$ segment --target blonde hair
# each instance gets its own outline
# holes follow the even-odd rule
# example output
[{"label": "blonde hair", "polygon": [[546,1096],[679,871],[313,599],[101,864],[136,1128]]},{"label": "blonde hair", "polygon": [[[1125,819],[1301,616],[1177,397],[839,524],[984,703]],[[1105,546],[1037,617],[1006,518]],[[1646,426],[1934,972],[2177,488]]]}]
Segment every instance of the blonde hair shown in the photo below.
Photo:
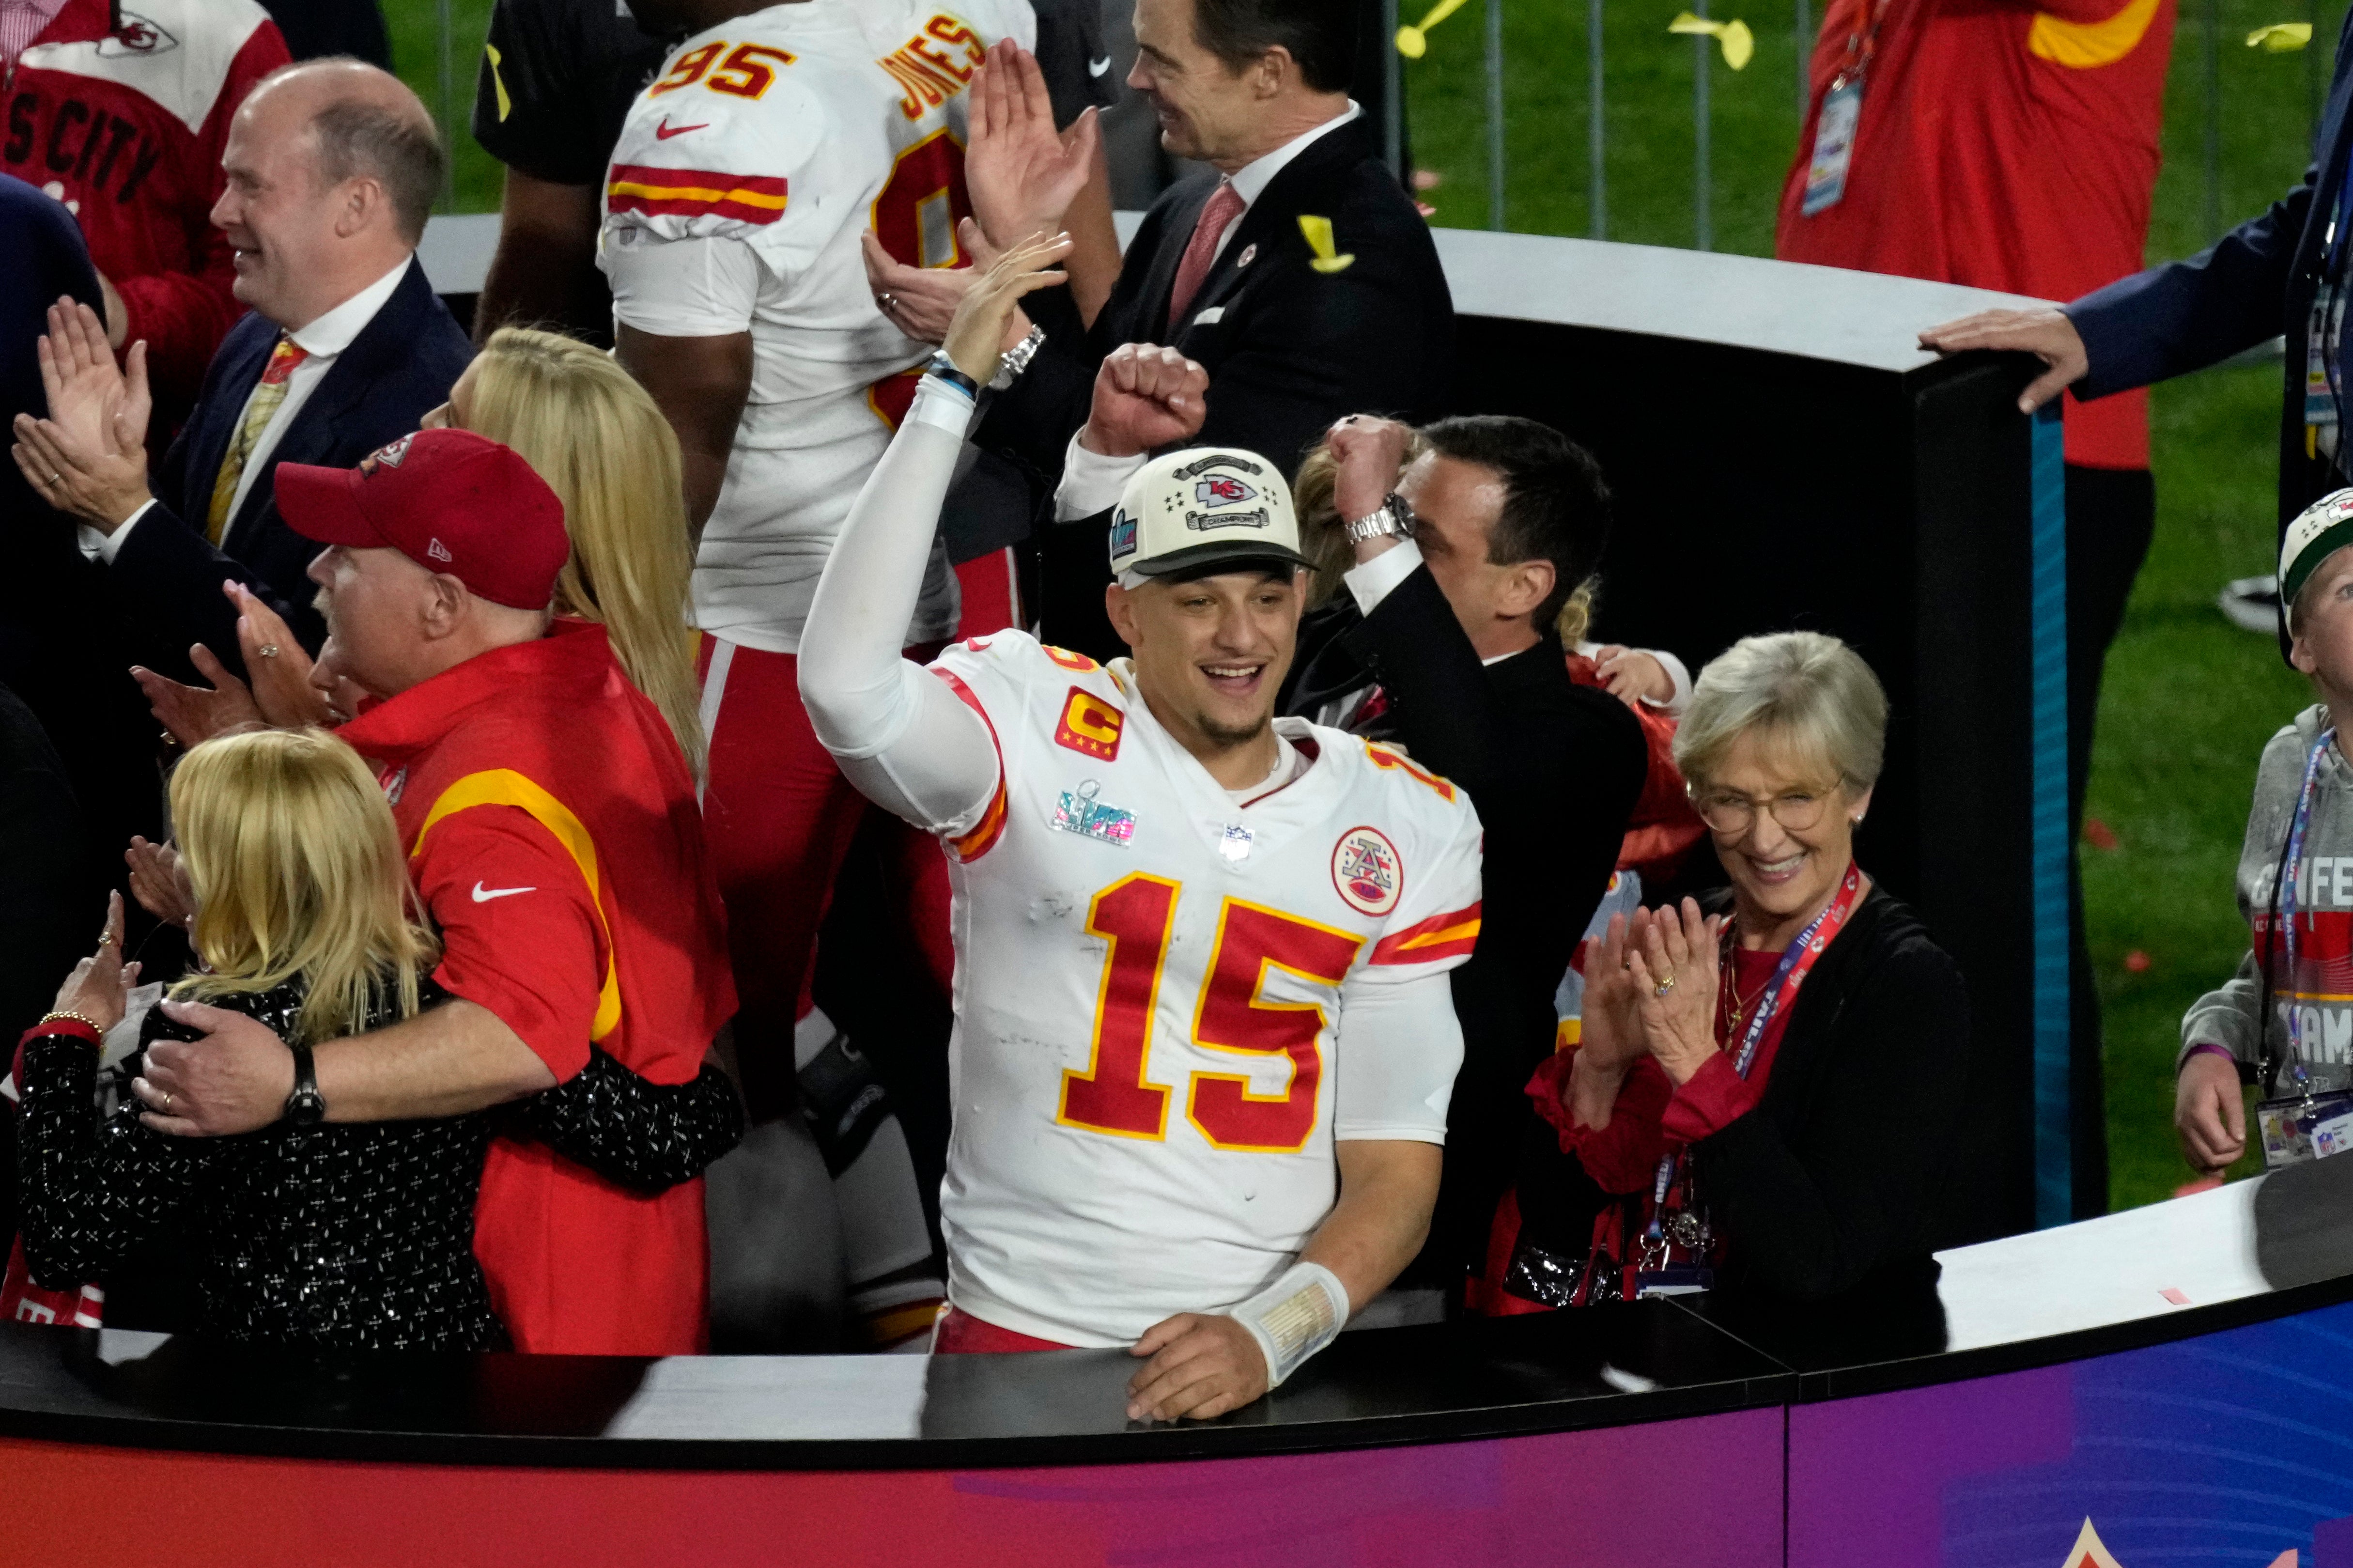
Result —
[{"label": "blonde hair", "polygon": [[1706,665],[1697,679],[1673,742],[1673,759],[1684,778],[1695,785],[1710,781],[1739,736],[1754,731],[1803,766],[1828,765],[1852,794],[1873,787],[1882,768],[1888,704],[1880,681],[1861,656],[1838,639],[1819,633],[1798,631],[1745,638]]},{"label": "blonde hair", "polygon": [[350,747],[322,730],[254,730],[217,736],[191,749],[174,771],[169,791],[175,837],[196,899],[192,945],[210,971],[177,981],[172,994],[195,1000],[263,992],[299,980],[307,988],[298,1022],[301,1043],[354,1033],[390,1001],[404,1019],[419,1010],[419,980],[438,957],[439,942],[421,922],[390,809],[368,768]]},{"label": "blonde hair", "polygon": [[573,550],[558,578],[554,609],[605,625],[620,667],[664,716],[696,777],[702,775],[707,757],[687,613],[693,558],[684,509],[680,450],[673,431],[648,392],[616,362],[585,343],[555,333],[511,326],[494,333],[479,355],[466,428],[516,450],[562,501]]},{"label": "blonde hair", "polygon": [[[1293,498],[1303,552],[1314,565],[1308,608],[1320,608],[1343,588],[1345,574],[1356,565],[1353,549],[1345,536],[1336,507],[1336,461],[1327,438],[1306,453],[1293,482]],[[1573,589],[1556,615],[1556,627],[1564,647],[1573,652],[1588,631],[1600,585],[1599,574],[1588,577]],[[1400,460],[1400,471],[1432,449],[1419,430],[1409,435]]]}]

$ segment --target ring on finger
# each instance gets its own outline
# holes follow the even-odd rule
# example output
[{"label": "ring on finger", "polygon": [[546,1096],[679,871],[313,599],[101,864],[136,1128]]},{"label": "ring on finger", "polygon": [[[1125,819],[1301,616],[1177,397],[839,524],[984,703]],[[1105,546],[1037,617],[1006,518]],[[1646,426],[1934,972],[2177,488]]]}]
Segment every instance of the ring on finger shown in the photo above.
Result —
[{"label": "ring on finger", "polygon": [[279,645],[272,643],[260,645],[258,651],[259,656],[266,659],[278,657],[280,651]]},{"label": "ring on finger", "polygon": [[1671,969],[1654,987],[1654,995],[1662,998],[1673,990],[1677,982],[1677,977]]},{"label": "ring on finger", "polygon": [[174,1097],[170,1090],[159,1091],[163,1105],[163,1109],[168,1114],[172,1111],[174,1102]]}]

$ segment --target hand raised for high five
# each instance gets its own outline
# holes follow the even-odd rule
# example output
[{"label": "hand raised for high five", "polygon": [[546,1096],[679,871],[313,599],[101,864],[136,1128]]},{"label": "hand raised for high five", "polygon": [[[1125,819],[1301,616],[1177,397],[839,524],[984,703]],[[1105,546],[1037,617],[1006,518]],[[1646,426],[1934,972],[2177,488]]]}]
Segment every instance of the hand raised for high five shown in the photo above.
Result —
[{"label": "hand raised for high five", "polygon": [[1103,362],[1095,382],[1090,416],[1078,439],[1087,450],[1105,456],[1132,457],[1191,439],[1199,431],[1206,418],[1208,375],[1204,367],[1172,348],[1129,343],[1113,351]]},{"label": "hand raised for high five", "polygon": [[970,143],[965,158],[965,182],[980,227],[992,242],[1001,247],[1022,236],[1060,231],[1065,214],[1090,175],[1098,155],[1100,134],[1096,110],[1085,109],[1066,131],[1056,132],[1050,98],[1034,56],[1008,37],[993,46],[970,86]]},{"label": "hand raised for high five", "polygon": [[1036,290],[1066,281],[1066,275],[1054,265],[1070,252],[1071,242],[1068,235],[1038,236],[998,255],[957,306],[942,347],[959,370],[984,386],[997,375],[1002,346],[1021,297]]}]

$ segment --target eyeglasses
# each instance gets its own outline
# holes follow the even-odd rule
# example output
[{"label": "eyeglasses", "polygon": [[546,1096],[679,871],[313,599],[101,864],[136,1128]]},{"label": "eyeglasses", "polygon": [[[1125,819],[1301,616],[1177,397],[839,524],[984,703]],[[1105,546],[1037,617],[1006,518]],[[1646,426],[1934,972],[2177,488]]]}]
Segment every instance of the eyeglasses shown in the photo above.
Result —
[{"label": "eyeglasses", "polygon": [[1794,832],[1806,832],[1819,825],[1830,807],[1835,789],[1819,791],[1792,791],[1761,800],[1736,793],[1711,790],[1703,792],[1686,784],[1687,797],[1707,827],[1715,832],[1733,838],[1746,833],[1753,826],[1757,810],[1765,810],[1782,829]]}]

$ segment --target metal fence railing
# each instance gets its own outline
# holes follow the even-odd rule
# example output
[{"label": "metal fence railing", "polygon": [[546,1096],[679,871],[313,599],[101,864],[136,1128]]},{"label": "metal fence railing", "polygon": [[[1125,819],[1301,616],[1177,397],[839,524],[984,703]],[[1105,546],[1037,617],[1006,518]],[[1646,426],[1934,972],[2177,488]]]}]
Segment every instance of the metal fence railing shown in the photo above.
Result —
[{"label": "metal fence railing", "polygon": [[[2312,31],[2301,62],[2303,122],[2316,124],[2326,81],[2337,9],[2325,10],[2321,0],[2227,0],[2232,25],[2226,26],[2226,0],[2181,0],[2175,46],[2175,114],[2193,79],[2197,134],[2175,139],[2176,153],[2198,159],[2197,227],[2209,238],[2239,214],[2226,196],[2225,52],[2245,45],[2244,18],[2302,23]],[[1455,0],[1482,12],[1476,33],[1456,22],[1435,36],[1430,47],[1452,50],[1477,40],[1482,143],[1474,165],[1484,165],[1486,228],[1504,229],[1510,173],[1506,131],[1514,110],[1507,79],[1506,20],[1542,8],[1574,48],[1574,0]],[[405,31],[411,51],[396,63],[429,101],[452,148],[467,143],[472,65],[480,54],[489,0],[385,0],[388,12],[406,12],[417,26]],[[1585,233],[1598,239],[1610,237],[1609,65],[1605,45],[1605,3],[1619,11],[1618,46],[1626,47],[1623,9],[1630,0],[1584,0]],[[1714,31],[1692,33],[1690,244],[1707,250],[1717,243],[1715,121],[1725,40]],[[1789,122],[1792,146],[1808,107],[1807,63],[1825,0],[1790,0],[1779,17],[1781,0],[1682,0],[1694,18],[1711,27],[1788,27],[1796,66]],[[1392,107],[1388,148],[1394,164],[1403,151],[1396,112],[1407,88],[1399,53],[1393,48],[1382,51],[1387,64],[1384,101]],[[1399,0],[1382,0],[1384,34],[1395,40],[1400,28]],[[446,211],[459,204],[454,182],[443,203]],[[2244,78],[2232,107],[2245,113]],[[1424,16],[1431,0],[1403,0]],[[1103,0],[1124,8],[1132,0]],[[413,46],[429,40],[430,54]]]}]

